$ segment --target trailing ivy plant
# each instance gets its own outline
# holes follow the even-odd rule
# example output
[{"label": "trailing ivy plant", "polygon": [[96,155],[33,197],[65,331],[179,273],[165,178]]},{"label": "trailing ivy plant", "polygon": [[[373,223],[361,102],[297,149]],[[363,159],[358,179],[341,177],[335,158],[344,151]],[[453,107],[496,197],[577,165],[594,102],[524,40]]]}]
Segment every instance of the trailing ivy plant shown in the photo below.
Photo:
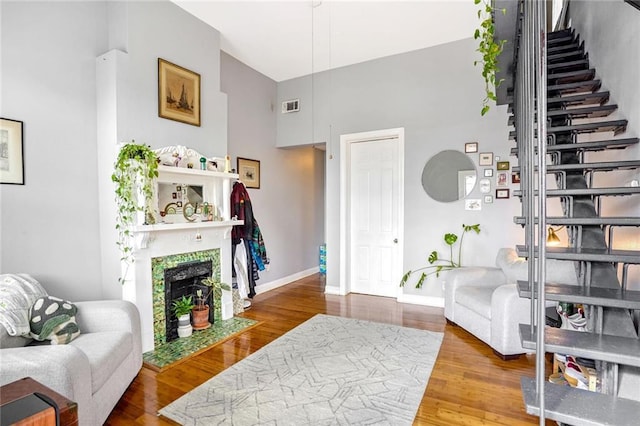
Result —
[{"label": "trailing ivy plant", "polygon": [[427,277],[435,274],[438,278],[440,273],[446,271],[462,267],[462,260],[461,256],[462,250],[462,244],[464,236],[467,232],[473,231],[478,235],[480,232],[480,224],[468,225],[462,224],[463,231],[460,238],[457,261],[454,258],[454,251],[453,247],[458,240],[458,235],[451,233],[446,233],[443,237],[445,244],[449,246],[450,254],[448,259],[440,258],[438,252],[435,250],[431,252],[428,258],[429,265],[415,270],[409,270],[402,278],[399,286],[404,287],[404,286],[412,274],[419,271],[423,271],[415,286],[417,288],[421,288]]},{"label": "trailing ivy plant", "polygon": [[[482,4],[477,13],[480,20],[480,27],[474,31],[474,39],[479,40],[479,46],[477,50],[481,55],[482,59],[478,61],[474,61],[474,66],[482,63],[482,75],[485,81],[485,88],[486,96],[483,101],[483,106],[481,110],[482,117],[489,111],[490,107],[489,102],[497,100],[496,93],[497,89],[504,79],[496,80],[496,74],[499,70],[497,60],[503,49],[506,40],[495,40],[495,26],[493,16],[495,10],[491,5],[491,0],[474,0],[475,4]],[[501,12],[506,15],[506,9],[502,8]]]},{"label": "trailing ivy plant", "polygon": [[[117,207],[116,228],[118,232],[118,239],[117,244],[121,253],[121,260],[130,265],[133,261],[133,254],[131,226],[135,224],[137,212],[144,211],[145,224],[155,224],[155,218],[150,208],[150,202],[154,193],[154,180],[158,175],[158,163],[156,154],[149,146],[137,144],[132,140],[120,149],[114,168],[112,179],[116,186],[115,190]],[[138,193],[143,196],[144,200],[138,200]],[[123,282],[123,276],[119,280]]]}]

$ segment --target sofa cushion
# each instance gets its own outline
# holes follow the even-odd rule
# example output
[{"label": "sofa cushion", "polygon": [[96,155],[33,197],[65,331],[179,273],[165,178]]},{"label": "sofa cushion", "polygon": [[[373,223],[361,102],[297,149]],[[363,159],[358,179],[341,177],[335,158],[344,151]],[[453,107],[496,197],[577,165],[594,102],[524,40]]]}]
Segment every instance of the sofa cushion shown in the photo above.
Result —
[{"label": "sofa cushion", "polygon": [[[516,251],[510,248],[501,248],[496,258],[496,266],[501,269],[506,276],[508,283],[515,283],[519,280],[527,281],[528,277],[528,263],[526,259],[518,256]],[[546,263],[546,275],[547,281],[562,284],[577,285],[578,283],[575,267],[573,261],[565,261],[552,259],[548,259]]]},{"label": "sofa cushion", "polygon": [[468,309],[490,320],[491,318],[491,305],[492,295],[495,289],[494,287],[466,286],[459,288],[456,292],[456,303],[464,306]]},{"label": "sofa cushion", "polygon": [[128,332],[114,331],[105,332],[85,333],[81,335],[70,344],[84,352],[88,359],[91,370],[91,375],[92,393],[98,391],[104,384],[115,372],[129,354],[133,352],[133,345],[132,334]]},{"label": "sofa cushion", "polygon": [[5,327],[0,326],[0,349],[6,349],[10,348],[23,347],[28,345],[33,339],[21,336],[13,336],[9,335]]},{"label": "sofa cushion", "polygon": [[38,298],[47,295],[46,291],[34,278],[27,274],[2,274],[0,277],[0,324],[5,327],[10,336],[28,336],[30,331],[29,318],[29,309]]}]

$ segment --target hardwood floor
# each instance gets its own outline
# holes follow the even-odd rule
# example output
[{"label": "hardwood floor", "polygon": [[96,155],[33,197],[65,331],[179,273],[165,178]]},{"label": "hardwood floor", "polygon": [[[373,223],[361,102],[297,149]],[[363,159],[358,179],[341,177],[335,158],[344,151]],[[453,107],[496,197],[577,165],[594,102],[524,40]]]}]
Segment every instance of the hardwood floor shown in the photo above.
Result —
[{"label": "hardwood floor", "polygon": [[[534,376],[535,359],[531,356],[521,356],[519,360],[503,361],[493,354],[489,347],[459,327],[446,324],[442,309],[408,304],[401,304],[392,299],[356,294],[345,296],[325,295],[319,274],[254,297],[252,308],[241,315],[262,323],[176,366],[159,373],[143,368],[119,402],[105,424],[112,425],[144,424],[149,425],[172,425],[173,421],[157,416],[156,411],[318,313],[375,321],[434,331],[444,332],[444,339],[433,371],[414,422],[419,425],[538,425],[538,418],[525,414],[519,384],[520,376]],[[548,420],[547,425],[556,425]]]}]

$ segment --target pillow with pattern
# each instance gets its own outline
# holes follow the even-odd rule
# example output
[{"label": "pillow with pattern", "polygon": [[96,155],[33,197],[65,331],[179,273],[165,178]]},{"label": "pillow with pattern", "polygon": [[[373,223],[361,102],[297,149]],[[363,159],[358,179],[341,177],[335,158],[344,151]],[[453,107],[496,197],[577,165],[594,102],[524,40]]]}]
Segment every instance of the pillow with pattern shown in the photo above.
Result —
[{"label": "pillow with pattern", "polygon": [[77,308],[73,303],[51,296],[38,298],[30,309],[30,320],[31,336],[38,341],[50,340],[52,344],[67,344],[81,334],[75,319]]}]

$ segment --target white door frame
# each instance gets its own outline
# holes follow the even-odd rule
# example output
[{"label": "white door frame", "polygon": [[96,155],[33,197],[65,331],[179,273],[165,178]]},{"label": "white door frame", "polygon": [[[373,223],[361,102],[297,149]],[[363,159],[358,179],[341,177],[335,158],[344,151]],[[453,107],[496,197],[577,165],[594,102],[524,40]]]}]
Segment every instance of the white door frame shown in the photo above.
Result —
[{"label": "white door frame", "polygon": [[[398,140],[398,183],[399,187],[398,198],[398,265],[396,265],[398,280],[398,284],[402,276],[404,235],[404,128],[395,128],[340,135],[340,269],[340,281],[339,294],[344,295],[351,293],[349,272],[350,268],[349,262],[350,233],[348,216],[350,209],[350,174],[351,144],[360,142],[393,138]],[[401,294],[400,287],[398,287],[398,298]]]}]

